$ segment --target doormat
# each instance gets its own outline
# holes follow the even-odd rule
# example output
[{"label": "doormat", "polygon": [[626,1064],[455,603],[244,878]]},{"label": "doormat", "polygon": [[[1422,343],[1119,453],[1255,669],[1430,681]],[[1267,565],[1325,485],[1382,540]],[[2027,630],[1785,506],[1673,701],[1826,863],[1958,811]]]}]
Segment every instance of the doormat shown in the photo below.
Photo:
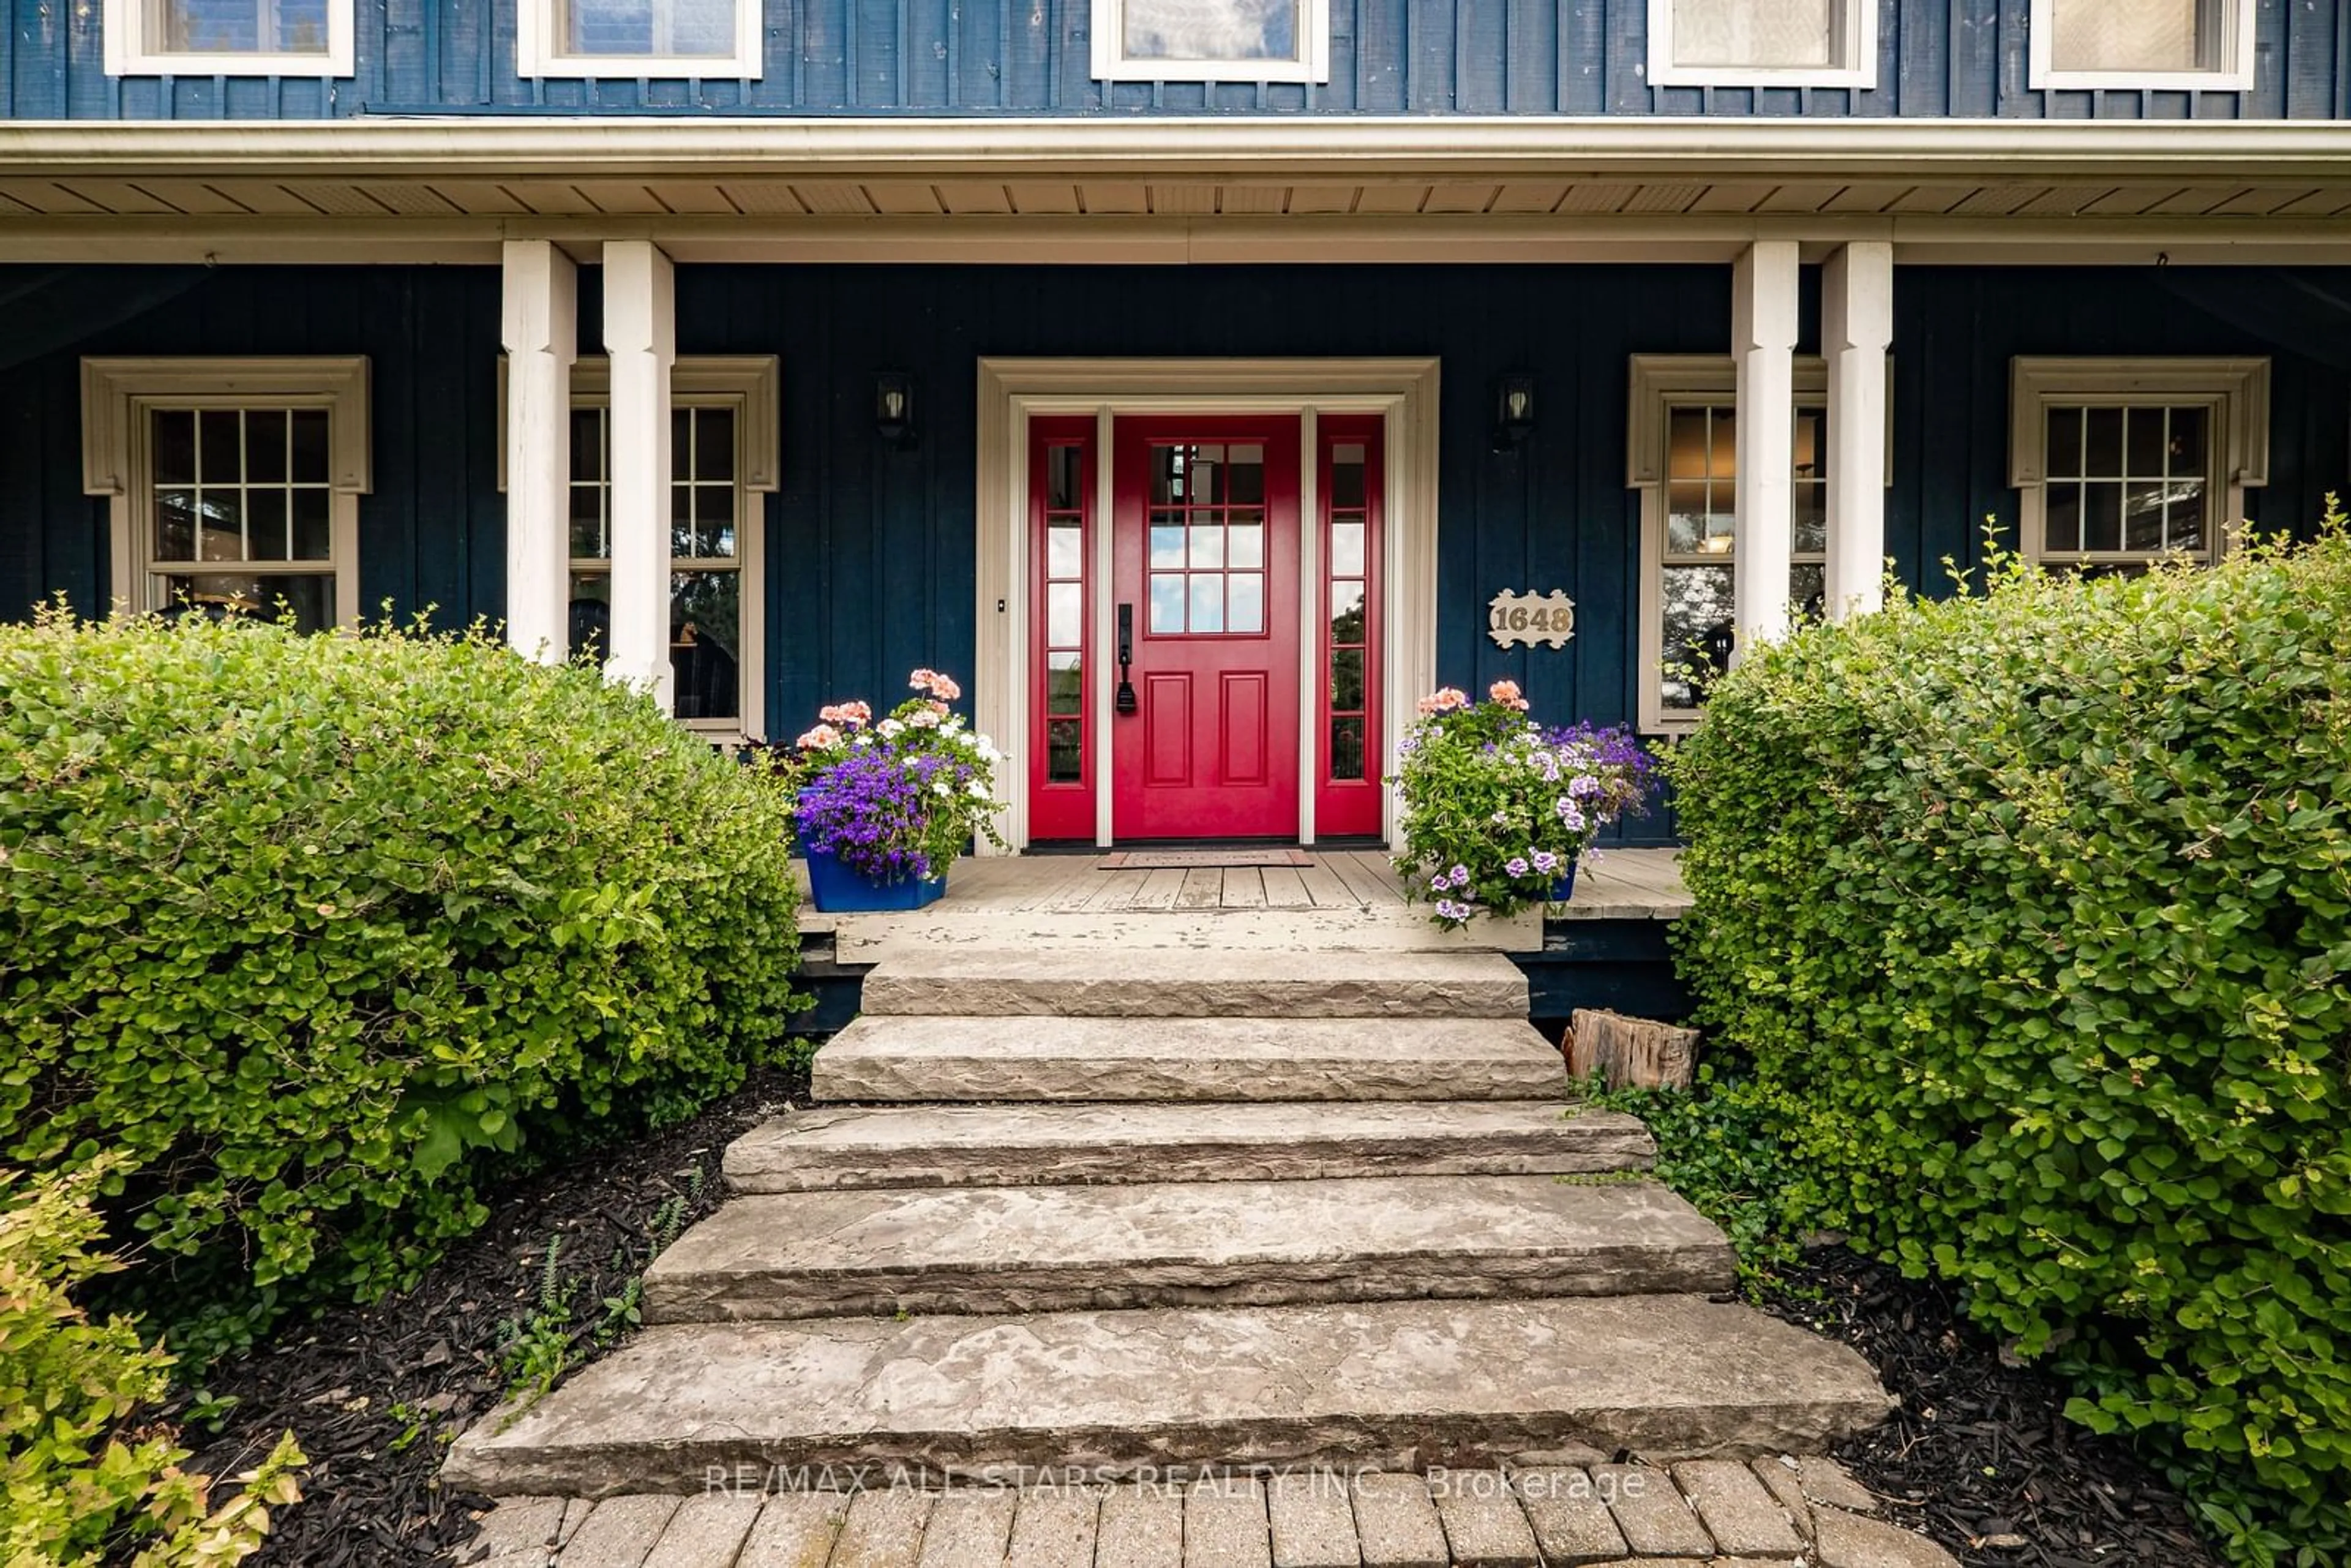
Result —
[{"label": "doormat", "polygon": [[1155,851],[1116,852],[1102,858],[1095,868],[1099,871],[1268,867],[1306,867],[1315,863],[1310,852],[1295,848]]}]

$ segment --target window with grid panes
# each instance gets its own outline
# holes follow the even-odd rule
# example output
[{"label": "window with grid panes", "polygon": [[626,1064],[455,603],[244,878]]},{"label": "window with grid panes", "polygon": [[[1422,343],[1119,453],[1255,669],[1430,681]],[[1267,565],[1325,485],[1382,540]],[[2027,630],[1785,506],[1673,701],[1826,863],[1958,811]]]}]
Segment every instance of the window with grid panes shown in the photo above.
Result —
[{"label": "window with grid panes", "polygon": [[2090,570],[2135,570],[2166,555],[2180,555],[2201,562],[2211,559],[2215,533],[2212,503],[2216,491],[2210,408],[2202,405],[2060,403],[2046,407],[2042,518],[2033,555],[2044,562],[2075,564]]},{"label": "window with grid panes", "polygon": [[[1649,663],[1666,717],[1694,716],[1704,700],[1707,685],[1723,670],[1729,649],[1734,612],[1734,564],[1737,537],[1734,405],[1710,402],[1673,406],[1667,418],[1666,510],[1663,547],[1656,562],[1662,618],[1660,646]],[[1826,414],[1823,405],[1799,403],[1794,415],[1791,603],[1798,612],[1817,613],[1824,595],[1826,533]]]},{"label": "window with grid panes", "polygon": [[1256,444],[1206,443],[1156,445],[1151,456],[1148,631],[1154,634],[1261,635],[1265,632],[1264,447]]},{"label": "window with grid panes", "polygon": [[147,606],[172,614],[291,616],[304,631],[320,631],[337,624],[338,578],[353,564],[339,559],[333,524],[335,498],[330,479],[332,412],[323,407],[204,407],[148,409],[148,466],[145,494]]},{"label": "window with grid panes", "polygon": [[1077,783],[1084,779],[1084,663],[1087,560],[1083,483],[1085,447],[1074,442],[1047,447],[1045,594],[1047,601],[1044,657],[1046,664],[1047,779],[1053,783]]},{"label": "window with grid panes", "polygon": [[[684,721],[735,721],[744,713],[743,682],[758,677],[742,658],[746,591],[740,535],[745,512],[737,412],[732,404],[696,404],[680,401],[672,415],[671,648],[676,717]],[[570,590],[569,643],[575,652],[609,646],[611,558],[610,415],[607,406],[575,406],[571,419]]]}]

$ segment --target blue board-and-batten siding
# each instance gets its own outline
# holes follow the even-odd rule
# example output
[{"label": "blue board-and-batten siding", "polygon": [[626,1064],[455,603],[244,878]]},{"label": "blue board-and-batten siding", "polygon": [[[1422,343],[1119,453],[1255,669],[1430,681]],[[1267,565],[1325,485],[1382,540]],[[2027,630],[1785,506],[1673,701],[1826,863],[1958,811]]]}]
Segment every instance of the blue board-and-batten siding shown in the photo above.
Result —
[{"label": "blue board-and-batten siding", "polygon": [[853,115],[1458,114],[2189,119],[2351,118],[2351,6],[2335,0],[2244,0],[2256,7],[2255,86],[2248,92],[2033,90],[2027,82],[2029,0],[1883,0],[1876,89],[1651,88],[1646,79],[1647,0],[1332,0],[1332,78],[1326,84],[1097,83],[1091,76],[1089,0],[767,0],[763,74],[758,80],[530,80],[515,74],[517,0],[357,0],[356,70],[352,78],[110,78],[104,73],[100,5],[54,0],[0,0],[0,119],[316,119],[374,112],[487,112]]},{"label": "blue board-and-batten siding", "polygon": [[[982,356],[1437,356],[1441,360],[1438,677],[1467,688],[1517,679],[1545,717],[1623,721],[1635,709],[1640,497],[1625,486],[1626,357],[1636,352],[1721,352],[1730,332],[1729,269],[1705,267],[1057,268],[743,266],[680,267],[676,292],[681,353],[778,353],[783,368],[781,489],[767,500],[768,714],[785,734],[825,700],[889,695],[916,664],[969,672],[975,645],[976,361]],[[76,361],[81,354],[369,354],[373,367],[375,489],[360,505],[361,602],[403,616],[430,604],[444,626],[503,610],[504,504],[495,484],[498,276],[486,267],[131,269],[0,267],[0,300],[51,324],[21,361],[0,340],[0,612],[16,616],[58,590],[86,611],[101,605],[107,581],[105,503],[81,495]],[[2351,493],[2351,271],[1913,268],[1897,270],[1890,547],[1902,580],[1929,594],[1949,589],[1943,560],[1975,564],[1986,516],[2014,521],[2017,497],[2006,487],[2008,363],[2013,354],[2268,355],[2273,362],[2271,484],[2248,493],[2252,522],[2306,532],[2329,489]],[[1565,649],[1499,650],[1483,635],[1484,602],[1500,589],[1555,589],[1576,601],[1578,632]],[[1537,376],[1538,427],[1524,447],[1495,453],[1489,426],[1492,378],[1520,369]],[[914,374],[922,408],[919,441],[904,451],[881,443],[871,423],[872,377],[885,370]],[[583,273],[581,345],[599,340],[597,272]]]}]

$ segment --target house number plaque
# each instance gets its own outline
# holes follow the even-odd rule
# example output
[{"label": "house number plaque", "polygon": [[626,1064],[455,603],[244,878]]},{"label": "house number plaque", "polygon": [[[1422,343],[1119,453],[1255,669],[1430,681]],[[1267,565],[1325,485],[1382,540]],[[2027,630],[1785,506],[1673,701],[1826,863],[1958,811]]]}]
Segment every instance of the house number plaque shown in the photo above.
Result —
[{"label": "house number plaque", "polygon": [[1545,643],[1555,649],[1562,647],[1574,632],[1574,607],[1562,590],[1553,590],[1544,593],[1504,591],[1489,601],[1489,632],[1495,643],[1503,647]]}]

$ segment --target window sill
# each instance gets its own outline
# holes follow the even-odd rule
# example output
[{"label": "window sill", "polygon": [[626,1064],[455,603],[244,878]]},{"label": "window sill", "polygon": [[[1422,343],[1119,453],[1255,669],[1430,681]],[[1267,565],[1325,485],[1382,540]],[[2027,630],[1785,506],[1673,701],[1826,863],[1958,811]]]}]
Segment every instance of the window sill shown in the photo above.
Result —
[{"label": "window sill", "polygon": [[315,78],[350,78],[356,73],[350,54],[206,54],[184,53],[155,54],[132,52],[109,56],[105,74],[115,78],[165,77],[188,78],[218,77]]},{"label": "window sill", "polygon": [[522,62],[517,74],[526,80],[628,80],[649,79],[674,80],[756,81],[763,78],[763,62],[740,57],[559,57]]},{"label": "window sill", "polygon": [[1831,89],[1873,91],[1878,86],[1876,67],[1753,68],[1732,66],[1656,66],[1648,73],[1652,88],[1739,88]]},{"label": "window sill", "polygon": [[2240,93],[2251,91],[2254,84],[2252,71],[2205,70],[2145,73],[2124,70],[2069,70],[2050,68],[2031,73],[2028,84],[2032,90],[2146,91],[2193,91]]}]

